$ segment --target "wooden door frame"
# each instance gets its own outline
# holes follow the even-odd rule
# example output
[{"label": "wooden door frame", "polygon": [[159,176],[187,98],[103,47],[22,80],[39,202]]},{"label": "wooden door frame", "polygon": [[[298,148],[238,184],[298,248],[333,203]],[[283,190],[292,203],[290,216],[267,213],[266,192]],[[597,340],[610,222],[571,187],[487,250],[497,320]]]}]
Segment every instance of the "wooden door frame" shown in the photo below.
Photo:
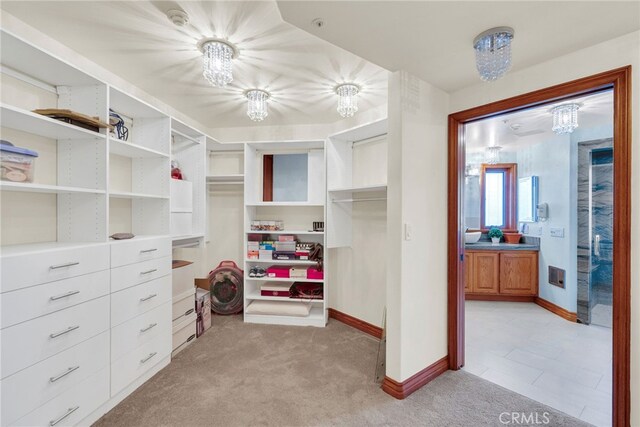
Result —
[{"label": "wooden door frame", "polygon": [[631,65],[476,107],[449,115],[448,124],[448,219],[448,337],[449,369],[458,370],[464,365],[464,273],[462,260],[464,253],[464,225],[461,216],[465,163],[464,123],[529,108],[572,97],[611,88],[614,96],[614,218],[613,277],[613,323],[612,327],[613,381],[612,399],[613,409],[613,426],[630,426],[630,367],[631,307],[631,255],[629,251],[631,240]]}]

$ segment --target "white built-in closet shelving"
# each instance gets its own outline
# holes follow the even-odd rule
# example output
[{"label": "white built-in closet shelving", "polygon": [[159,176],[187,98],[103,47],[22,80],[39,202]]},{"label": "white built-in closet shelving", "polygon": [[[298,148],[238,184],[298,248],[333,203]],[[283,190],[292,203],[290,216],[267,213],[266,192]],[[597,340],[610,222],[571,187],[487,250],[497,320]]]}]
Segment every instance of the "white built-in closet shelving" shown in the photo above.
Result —
[{"label": "white built-in closet shelving", "polygon": [[[0,39],[2,83],[0,117],[2,139],[37,152],[34,183],[0,181],[1,210],[0,227],[1,354],[0,384],[3,398],[0,425],[45,425],[60,419],[67,425],[90,425],[171,361],[171,226],[170,160],[177,159],[193,184],[190,237],[204,235],[206,208],[205,135],[150,105],[3,30]],[[31,112],[39,108],[62,108],[79,112],[109,123],[109,108],[122,116],[130,132],[125,142],[103,128],[96,133]],[[130,240],[112,241],[110,234],[130,231],[137,236]],[[59,381],[48,380],[62,372]]]},{"label": "white built-in closet shelving", "polygon": [[206,136],[202,133],[173,118],[171,118],[171,150],[172,160],[177,162],[182,173],[183,180],[171,179],[172,192],[171,199],[171,232],[174,243],[181,244],[188,242],[202,246],[206,228],[206,184],[205,180],[206,170]]},{"label": "white built-in closet shelving", "polygon": [[[327,236],[328,248],[350,247],[352,239],[352,212],[354,203],[386,201],[387,193],[387,187],[386,164],[376,168],[375,157],[369,160],[366,174],[361,171],[354,170],[353,151],[355,146],[385,140],[387,133],[387,118],[353,128],[330,136],[327,140]],[[386,154],[383,158],[386,163]]]},{"label": "white built-in closet shelving", "polygon": [[[261,240],[277,240],[280,235],[294,235],[297,241],[319,243],[326,247],[325,233],[313,231],[313,222],[325,221],[326,178],[326,158],[324,141],[289,141],[287,142],[256,142],[246,143],[244,173],[245,225],[244,252],[246,258],[248,249],[247,243],[250,237],[259,236]],[[289,278],[249,277],[249,272],[252,266],[259,266],[263,268],[273,265],[290,265],[303,268],[312,266],[316,263],[305,260],[265,260],[244,258],[245,268],[244,304],[245,308],[254,301],[285,301],[290,304],[311,304],[310,315],[303,317],[280,315],[270,315],[244,314],[244,322],[324,327],[327,322],[328,297],[329,293],[328,274],[329,264],[325,258],[323,280]],[[271,154],[307,154],[308,163],[307,200],[291,202],[283,201],[263,201],[263,156]],[[323,284],[323,299],[316,300],[261,296],[260,286],[266,282],[271,282],[291,284],[296,281]],[[255,220],[280,220],[284,222],[284,230],[276,231],[263,231],[251,230],[251,223]]]}]

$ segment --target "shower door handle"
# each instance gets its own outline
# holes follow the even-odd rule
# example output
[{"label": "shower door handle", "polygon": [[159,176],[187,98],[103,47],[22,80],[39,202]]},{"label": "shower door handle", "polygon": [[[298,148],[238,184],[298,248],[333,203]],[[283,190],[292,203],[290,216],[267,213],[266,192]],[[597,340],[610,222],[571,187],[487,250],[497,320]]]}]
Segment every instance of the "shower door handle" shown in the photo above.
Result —
[{"label": "shower door handle", "polygon": [[594,255],[596,256],[600,256],[600,244],[601,236],[598,234],[596,234],[594,240]]}]

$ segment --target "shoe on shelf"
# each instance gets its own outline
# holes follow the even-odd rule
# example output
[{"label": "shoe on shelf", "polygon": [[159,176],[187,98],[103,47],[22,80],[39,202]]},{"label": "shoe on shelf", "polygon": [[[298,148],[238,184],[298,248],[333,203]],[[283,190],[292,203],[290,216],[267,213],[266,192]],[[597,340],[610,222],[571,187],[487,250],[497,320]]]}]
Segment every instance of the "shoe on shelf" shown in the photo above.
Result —
[{"label": "shoe on shelf", "polygon": [[256,275],[255,277],[261,278],[266,276],[266,271],[265,269],[261,267],[257,267],[256,270]]},{"label": "shoe on shelf", "polygon": [[251,278],[255,278],[257,275],[257,271],[258,267],[252,266],[249,271],[249,277]]}]

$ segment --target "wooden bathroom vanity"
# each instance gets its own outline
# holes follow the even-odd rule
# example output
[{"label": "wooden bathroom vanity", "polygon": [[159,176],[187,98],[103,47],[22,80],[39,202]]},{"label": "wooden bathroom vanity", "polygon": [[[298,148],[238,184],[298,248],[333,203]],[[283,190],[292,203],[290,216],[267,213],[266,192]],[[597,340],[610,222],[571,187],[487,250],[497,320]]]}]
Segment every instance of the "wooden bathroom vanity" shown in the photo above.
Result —
[{"label": "wooden bathroom vanity", "polygon": [[538,248],[532,245],[519,245],[500,244],[496,245],[480,245],[476,248],[470,248],[468,244],[464,254],[465,275],[464,279],[465,289],[465,298],[471,300],[533,301],[538,294]]}]

